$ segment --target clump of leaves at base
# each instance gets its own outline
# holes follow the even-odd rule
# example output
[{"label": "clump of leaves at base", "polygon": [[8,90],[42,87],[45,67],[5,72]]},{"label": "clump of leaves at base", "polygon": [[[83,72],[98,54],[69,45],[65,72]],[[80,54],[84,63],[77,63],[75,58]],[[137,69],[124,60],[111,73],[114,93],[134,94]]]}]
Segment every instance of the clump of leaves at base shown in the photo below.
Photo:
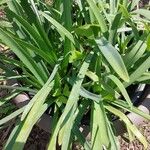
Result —
[{"label": "clump of leaves at base", "polygon": [[[15,78],[23,87],[0,86],[11,90],[9,98],[4,98],[0,103],[3,107],[7,104],[3,100],[9,101],[13,97],[21,92],[26,92],[32,99],[27,105],[17,110],[0,120],[0,127],[10,120],[18,116],[16,125],[3,149],[23,149],[29,135],[33,127],[42,115],[49,109],[51,110],[52,120],[52,133],[49,144],[48,149],[55,150],[57,144],[61,145],[61,150],[66,150],[71,148],[73,142],[77,140],[86,150],[91,149],[97,150],[102,149],[119,149],[118,143],[112,119],[111,114],[115,115],[123,121],[127,127],[131,140],[135,135],[146,148],[148,144],[145,138],[140,132],[135,125],[133,125],[124,113],[124,110],[136,113],[147,119],[150,119],[149,115],[145,114],[134,106],[126,88],[134,84],[146,84],[150,82],[150,74],[148,70],[150,66],[149,39],[150,24],[149,19],[150,10],[146,9],[136,9],[139,1],[133,1],[129,2],[126,0],[122,1],[116,0],[103,1],[91,0],[78,0],[74,1],[70,0],[58,0],[51,2],[28,0],[21,1],[18,0],[2,2],[10,26],[0,26],[0,42],[8,46],[15,55],[15,59],[4,56],[0,56],[0,68],[5,70],[3,77],[8,80]],[[91,133],[91,140],[88,142],[80,129],[84,116],[90,112],[88,123],[89,129]]]}]

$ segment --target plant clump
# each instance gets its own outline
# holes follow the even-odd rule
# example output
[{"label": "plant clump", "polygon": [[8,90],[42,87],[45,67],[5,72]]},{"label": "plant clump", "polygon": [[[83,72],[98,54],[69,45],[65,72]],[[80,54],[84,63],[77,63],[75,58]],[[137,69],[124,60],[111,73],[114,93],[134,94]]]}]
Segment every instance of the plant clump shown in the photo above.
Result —
[{"label": "plant clump", "polygon": [[[149,146],[146,139],[133,123],[129,119],[123,112],[132,112],[137,114],[148,120],[150,116],[139,110],[134,104],[126,89],[135,85],[150,83],[150,55],[149,51],[150,47],[150,16],[149,5],[145,9],[136,7],[140,1],[131,1],[125,0],[121,1],[117,0],[102,1],[92,0],[79,0],[75,1],[69,0],[59,0],[48,3],[52,1],[26,0],[22,1],[18,0],[14,0],[1,3],[5,10],[7,18],[4,24],[0,25],[0,42],[9,47],[10,51],[16,55],[10,58],[4,55],[0,55],[0,68],[3,68],[4,73],[0,80],[8,80],[15,79],[22,86],[1,86],[1,88],[9,89],[10,93],[0,101],[0,108],[9,108],[8,102],[22,92],[26,92],[31,99],[28,104],[18,109],[16,108],[0,120],[0,128],[3,128],[6,123],[16,117],[16,124],[3,149],[23,149],[30,133],[33,127],[46,111],[52,117],[50,141],[48,147],[49,150],[55,150],[58,144],[64,150],[71,149],[72,145],[75,141],[79,142],[86,150],[92,149],[96,150],[105,149],[119,150],[119,145],[112,115],[120,119],[126,126],[129,136],[130,142],[136,137],[143,145],[145,149]],[[91,133],[90,142],[84,135],[82,126],[89,126],[89,132]],[[88,116],[88,123],[83,121]]]}]

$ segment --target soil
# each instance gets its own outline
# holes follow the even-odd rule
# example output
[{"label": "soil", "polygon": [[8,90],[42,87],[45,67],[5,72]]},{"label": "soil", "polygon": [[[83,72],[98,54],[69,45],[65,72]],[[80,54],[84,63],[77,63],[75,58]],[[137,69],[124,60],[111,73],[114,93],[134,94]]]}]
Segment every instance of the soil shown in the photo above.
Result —
[{"label": "soil", "polygon": [[[45,150],[48,148],[46,148],[48,144],[50,135],[46,132],[41,129],[40,129],[36,126],[35,126],[32,131],[29,138],[28,139],[26,144],[24,148],[24,150]],[[2,150],[4,145],[8,138],[13,128],[13,126],[11,125],[5,129],[1,130],[0,131],[0,150]]]},{"label": "soil", "polygon": [[[123,137],[119,137],[120,145],[120,149],[123,150],[144,150],[144,148],[142,144],[137,140],[136,139],[132,142],[128,142],[127,139],[122,136]],[[139,126],[139,128],[141,132],[146,138],[149,144],[148,148],[146,149],[149,150],[150,150],[150,121],[147,122],[143,125]]]},{"label": "soil", "polygon": [[[32,131],[29,137],[25,146],[24,150],[46,150],[49,141],[50,135],[46,132],[36,126],[35,126]],[[124,136],[120,137],[122,136],[118,137],[120,142],[120,150],[144,150],[144,148],[142,144],[137,140],[135,140],[132,142],[128,142],[128,141]],[[8,138],[10,133],[12,130],[13,126],[10,124],[8,127],[0,131],[0,150],[3,148],[4,144]],[[150,150],[150,122],[146,122],[145,124],[139,127],[139,128],[143,134],[146,138],[149,143],[148,149],[146,150]],[[80,146],[77,144],[76,146],[75,144],[73,150],[82,150],[81,146]]]}]

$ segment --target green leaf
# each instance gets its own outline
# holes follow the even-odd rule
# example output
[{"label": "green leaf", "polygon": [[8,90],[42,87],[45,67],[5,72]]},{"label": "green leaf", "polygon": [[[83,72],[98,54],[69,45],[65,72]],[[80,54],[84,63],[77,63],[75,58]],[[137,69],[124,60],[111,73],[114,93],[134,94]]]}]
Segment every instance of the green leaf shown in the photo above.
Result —
[{"label": "green leaf", "polygon": [[149,20],[150,20],[150,11],[145,9],[138,9],[132,12],[135,13],[139,14],[143,16]]},{"label": "green leaf", "polygon": [[0,0],[0,5],[6,4],[9,0]]},{"label": "green leaf", "polygon": [[78,126],[74,126],[73,131],[73,132],[76,136],[76,138],[77,136],[79,143],[80,141],[83,146],[85,150],[91,150],[90,144],[89,143],[82,134],[78,128]]},{"label": "green leaf", "polygon": [[[63,11],[62,18],[64,25],[64,26],[67,30],[71,32],[72,28],[72,5],[73,1],[67,0],[63,0]],[[64,49],[64,56],[65,56],[73,50],[73,46],[71,40],[66,37],[65,36]],[[67,64],[68,66],[69,60],[69,55],[64,61],[62,65],[63,68],[66,68]]]},{"label": "green leaf", "polygon": [[119,110],[111,106],[105,106],[106,109],[117,116],[122,120],[123,120],[126,125],[132,132],[139,140],[144,146],[145,150],[148,146],[148,144],[146,139],[140,132],[135,125],[132,124],[129,120],[126,115]]},{"label": "green leaf", "polygon": [[43,17],[44,17],[57,28],[58,32],[62,31],[60,32],[63,33],[74,45],[75,43],[75,41],[73,35],[64,27],[58,22],[53,18],[45,13],[44,12],[40,12]]},{"label": "green leaf", "polygon": [[27,52],[25,53],[23,48],[18,45],[11,36],[8,35],[4,30],[0,29],[0,39],[2,39],[3,43],[4,43],[12,49],[15,54],[19,57],[26,66],[31,71],[41,84],[42,85],[44,84],[45,80],[43,73],[39,68],[33,59],[29,56]]},{"label": "green leaf", "polygon": [[[26,13],[31,20],[33,21],[33,16],[34,16],[35,19],[34,24],[36,27],[40,35],[43,39],[45,42],[47,46],[48,47],[53,51],[51,51],[53,54],[51,57],[53,56],[56,59],[56,55],[54,47],[52,47],[52,45],[47,34],[46,33],[44,29],[44,25],[42,21],[43,17],[42,19],[39,13],[37,6],[38,7],[37,5],[36,7],[36,2],[33,1],[35,0],[30,0],[30,3],[29,3],[26,1],[21,1],[22,5],[24,8],[26,12]],[[32,9],[29,9],[30,5],[31,2]],[[33,11],[33,15],[32,17],[31,12],[32,11]],[[53,60],[54,58],[50,58]]]},{"label": "green leaf", "polygon": [[150,50],[150,35],[148,35],[146,45],[147,43],[147,48],[149,52]]},{"label": "green leaf", "polygon": [[48,52],[49,52],[49,56],[50,54],[52,59],[53,58],[54,63],[56,60],[56,56],[53,50],[51,50],[51,48],[47,46],[45,42],[38,32],[26,21],[28,20],[26,20],[13,12],[14,11],[8,10],[7,10],[9,14],[12,18],[16,18],[19,22],[21,26],[22,27],[28,32],[33,39],[34,41],[41,50],[43,50],[43,49]]},{"label": "green leaf", "polygon": [[97,95],[86,90],[85,88],[81,87],[80,91],[80,95],[85,98],[90,99],[98,103],[100,101],[101,97],[102,96]]},{"label": "green leaf", "polygon": [[107,149],[108,149],[110,142],[108,132],[108,128],[106,118],[106,114],[103,103],[101,102],[98,103],[94,102],[94,105],[92,109],[93,113],[92,111],[92,119],[91,123],[92,129],[92,137],[91,141],[92,149],[95,150],[99,150],[97,149],[103,150],[103,146],[104,147]]},{"label": "green leaf", "polygon": [[0,120],[0,126],[5,123],[16,117],[22,113],[24,111],[25,107],[25,106],[15,111],[9,115],[4,118]]},{"label": "green leaf", "polygon": [[88,38],[93,38],[94,36],[94,31],[95,31],[99,30],[99,26],[96,24],[88,24],[84,25],[74,29],[75,33],[82,36],[86,36]]},{"label": "green leaf", "polygon": [[0,27],[11,28],[12,26],[12,24],[10,22],[2,20],[0,20]]},{"label": "green leaf", "polygon": [[17,76],[0,76],[0,81],[8,80],[13,79],[17,79],[26,78],[28,76],[15,75]]},{"label": "green leaf", "polygon": [[45,52],[43,48],[42,50],[29,43],[19,39],[18,38],[14,38],[15,41],[21,46],[27,47],[26,48],[31,50],[32,51],[33,51],[40,56],[45,60],[52,66],[54,66],[54,64],[55,64],[51,55],[49,55],[49,54],[46,50]]},{"label": "green leaf", "polygon": [[95,40],[97,45],[98,45],[98,47],[101,52],[104,56],[111,66],[119,76],[119,77],[123,79],[124,81],[129,82],[129,76],[127,70],[121,57],[117,50],[110,44],[109,44],[107,40],[104,39],[106,38],[99,38],[101,39],[97,39]]},{"label": "green leaf", "polygon": [[130,52],[126,54],[124,58],[125,62],[127,65],[128,66],[132,66],[135,62],[141,58],[147,47],[146,43],[143,41],[139,40],[136,45],[132,48]]},{"label": "green leaf", "polygon": [[140,0],[132,0],[131,5],[131,10],[132,10],[139,4]]},{"label": "green leaf", "polygon": [[[38,103],[38,100],[40,104],[39,105],[43,103],[47,97],[49,93],[53,87],[54,85],[54,81],[53,81],[56,74],[58,70],[59,65],[57,64],[54,68],[52,73],[51,74],[51,75],[48,80],[42,88],[32,99],[28,104],[25,110],[22,115],[21,120],[24,120],[26,116],[29,112],[30,110],[34,105],[34,104]],[[49,87],[49,91],[48,89]]]},{"label": "green leaf", "polygon": [[82,59],[83,56],[82,53],[76,50],[73,50],[71,53],[71,55],[69,59],[70,64],[71,63],[78,60]]},{"label": "green leaf", "polygon": [[120,150],[120,144],[118,138],[114,133],[113,128],[112,130],[113,126],[112,128],[112,123],[109,119],[108,121],[108,116],[107,119],[108,132],[111,144],[111,150]]},{"label": "green leaf", "polygon": [[132,20],[131,15],[128,11],[126,7],[127,6],[120,5],[120,9],[124,16],[125,18],[125,22],[126,20],[127,24],[128,22],[131,27],[136,39],[139,39],[139,32],[135,24]]},{"label": "green leaf", "polygon": [[107,27],[105,20],[99,9],[96,5],[94,1],[95,0],[86,0],[88,3],[90,7],[98,22],[103,33],[107,31],[108,30]]},{"label": "green leaf", "polygon": [[139,77],[142,76],[143,73],[147,71],[146,70],[150,68],[150,56],[135,70],[130,76],[130,82],[129,83],[125,83],[125,86],[129,86],[131,84],[135,81],[138,80]]},{"label": "green leaf", "polygon": [[131,100],[124,86],[120,80],[116,77],[113,75],[109,75],[108,78],[110,78],[117,86],[121,92],[123,96],[131,108],[132,108],[133,105]]},{"label": "green leaf", "polygon": [[114,101],[109,101],[107,102],[113,105],[123,109],[129,112],[137,114],[144,118],[148,120],[150,120],[150,115],[145,113],[146,112],[144,112],[140,110],[134,106],[132,108],[128,106],[130,105],[126,104],[128,103],[122,100],[118,100]]},{"label": "green leaf", "polygon": [[109,33],[109,42],[114,45],[117,35],[117,31],[119,27],[119,25],[121,21],[122,14],[120,13],[116,14],[116,15],[113,20],[112,23],[111,28],[108,30],[110,30]]},{"label": "green leaf", "polygon": [[13,143],[14,143],[18,133],[19,133],[20,129],[19,123],[21,122],[17,120],[17,121],[14,128],[9,136],[9,137],[4,147],[5,150],[9,150],[12,149]]},{"label": "green leaf", "polygon": [[[52,103],[54,102],[52,100],[50,104],[49,104],[46,103],[42,105],[41,104],[37,102],[33,107],[27,117],[23,122],[21,122],[19,126],[21,126],[21,128],[18,134],[17,135],[15,142],[13,146],[13,149],[18,150],[22,150],[30,133],[32,129],[35,124],[40,118],[50,105]],[[40,106],[40,107],[37,106],[41,105]]]},{"label": "green leaf", "polygon": [[63,148],[67,149],[65,148],[67,147],[68,149],[69,143],[67,142],[69,142],[71,131],[73,123],[73,121],[75,118],[75,114],[76,107],[79,97],[80,92],[80,88],[85,76],[86,72],[88,68],[93,55],[93,53],[90,53],[87,57],[83,63],[77,76],[73,86],[69,97],[63,113],[59,119],[58,123],[57,124],[53,134],[50,141],[48,149],[53,150],[55,150],[56,146],[57,134],[58,136],[59,131],[64,125],[68,127],[69,125],[69,129],[67,128],[65,128],[65,133],[67,133],[63,139]]},{"label": "green leaf", "polygon": [[[21,119],[22,121],[19,126],[22,128],[20,130],[16,137],[13,147],[13,149],[19,149],[17,150],[23,149],[25,143],[34,125],[46,110],[53,102],[53,100],[49,101],[49,104],[45,103],[46,99],[48,96],[54,85],[54,80],[53,80],[58,70],[59,64],[62,60],[62,58],[61,57],[58,61],[58,64],[56,64],[55,68],[54,68],[52,73],[48,80],[42,88],[32,99],[28,104],[26,107],[26,109],[24,111]],[[19,143],[21,144],[18,144]]]},{"label": "green leaf", "polygon": [[12,99],[17,96],[20,92],[16,91],[13,91],[15,92],[11,92],[10,94],[6,94],[8,95],[3,98],[0,98],[0,107]]},{"label": "green leaf", "polygon": [[150,80],[150,73],[149,72],[145,72],[147,73],[144,73],[141,77],[137,79],[138,82],[142,82],[148,80]]},{"label": "green leaf", "polygon": [[27,87],[24,87],[14,86],[0,85],[0,88],[3,89],[13,90],[24,91],[33,92],[34,93],[38,91],[31,89]]},{"label": "green leaf", "polygon": [[77,106],[78,98],[79,100],[80,88],[83,81],[88,68],[92,58],[93,54],[93,52],[91,52],[87,57],[83,63],[78,74],[75,82],[72,89],[67,103],[63,114],[62,113],[62,117],[65,117],[63,116],[64,114],[67,118],[67,114],[70,113],[70,116],[67,121],[66,120],[64,126],[65,128],[62,145],[62,150],[65,150],[69,145],[70,138],[71,134],[71,131],[73,127],[74,121],[76,117],[77,114],[75,112]]}]

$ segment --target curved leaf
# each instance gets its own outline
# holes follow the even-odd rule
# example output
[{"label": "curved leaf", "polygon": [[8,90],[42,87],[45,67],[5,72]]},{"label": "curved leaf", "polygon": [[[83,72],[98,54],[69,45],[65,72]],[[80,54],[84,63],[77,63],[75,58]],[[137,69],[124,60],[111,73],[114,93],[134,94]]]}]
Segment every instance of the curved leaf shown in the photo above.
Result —
[{"label": "curved leaf", "polygon": [[141,15],[150,20],[150,10],[142,9],[138,9],[132,12],[135,13],[136,13]]},{"label": "curved leaf", "polygon": [[145,149],[148,147],[148,143],[146,139],[140,132],[135,125],[132,124],[129,120],[126,115],[117,109],[111,106],[105,106],[106,109],[117,116],[122,120],[123,120],[126,125],[127,125],[128,129],[130,129],[134,135],[138,138],[140,142],[144,145]]},{"label": "curved leaf", "polygon": [[58,22],[53,18],[45,13],[43,12],[41,12],[41,15],[44,17],[52,24],[59,30],[59,32],[63,33],[74,45],[75,43],[74,39],[71,33],[64,27]]},{"label": "curved leaf", "polygon": [[109,43],[108,42],[105,38],[101,37],[103,38],[97,39],[95,40],[97,44],[99,49],[109,63],[115,71],[119,76],[119,77],[123,79],[124,81],[129,82],[129,76],[127,70],[121,57],[118,51]]},{"label": "curved leaf", "polygon": [[110,78],[117,86],[121,92],[123,96],[131,108],[132,108],[133,105],[131,100],[124,86],[118,78],[113,75],[109,75],[108,78]]},{"label": "curved leaf", "polygon": [[105,20],[99,9],[96,5],[94,1],[92,0],[85,0],[87,1],[89,5],[97,20],[99,24],[102,31],[102,32],[106,32],[108,30],[107,27]]}]

